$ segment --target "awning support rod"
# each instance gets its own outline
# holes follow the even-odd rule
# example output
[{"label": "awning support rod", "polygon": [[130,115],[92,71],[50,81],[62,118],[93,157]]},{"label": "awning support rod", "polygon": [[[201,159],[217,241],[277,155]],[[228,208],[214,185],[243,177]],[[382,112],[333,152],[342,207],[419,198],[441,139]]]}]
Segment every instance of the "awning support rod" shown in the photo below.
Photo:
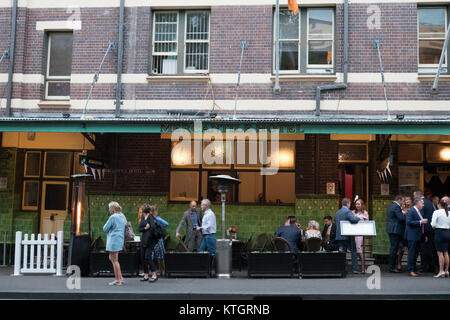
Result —
[{"label": "awning support rod", "polygon": [[87,108],[90,98],[91,98],[94,87],[98,80],[101,70],[103,64],[109,52],[110,51],[115,49],[115,46],[114,41],[111,41],[108,46],[107,50],[103,58],[99,67],[94,76],[91,86],[90,90],[84,109],[81,119],[85,119],[85,115],[87,110]]},{"label": "awning support rod", "polygon": [[244,50],[248,48],[246,40],[242,40],[241,43],[241,50],[240,63],[239,67],[237,83],[235,99],[235,103],[234,110],[233,119],[237,119],[236,118],[237,101],[239,88],[240,83],[240,79],[242,64]]},{"label": "awning support rod", "polygon": [[280,58],[280,46],[279,35],[280,25],[279,21],[280,17],[280,11],[279,0],[277,0],[276,3],[275,23],[276,27],[275,36],[275,67],[276,73],[275,84],[273,90],[273,92],[278,94],[282,91],[281,90],[279,82]]},{"label": "awning support rod", "polygon": [[381,55],[380,48],[380,42],[379,40],[375,40],[374,45],[378,52],[379,63],[380,65],[380,70],[382,81],[384,92],[385,99],[387,111],[387,120],[391,120],[390,112],[388,102],[386,90],[386,85],[384,75],[384,70],[383,68]]},{"label": "awning support rod", "polygon": [[440,60],[436,75],[432,88],[433,91],[437,90],[438,86],[439,78],[442,66],[447,49],[448,45],[448,41],[450,36],[450,22],[447,29],[446,37],[441,54]]}]

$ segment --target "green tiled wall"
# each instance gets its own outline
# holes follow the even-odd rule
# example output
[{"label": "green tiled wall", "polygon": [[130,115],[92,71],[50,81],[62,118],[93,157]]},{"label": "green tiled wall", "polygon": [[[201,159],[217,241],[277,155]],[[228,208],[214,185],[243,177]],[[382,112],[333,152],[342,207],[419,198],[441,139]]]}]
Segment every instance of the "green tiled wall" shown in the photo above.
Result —
[{"label": "green tiled wall", "polygon": [[390,243],[388,235],[386,232],[386,210],[388,205],[394,200],[393,197],[385,196],[372,196],[372,219],[375,220],[376,225],[376,229],[377,235],[373,239],[373,253],[383,255],[389,254]]},{"label": "green tiled wall", "polygon": [[14,235],[16,231],[22,231],[23,234],[28,233],[26,234],[38,233],[39,227],[38,217],[38,213],[36,212],[20,212],[14,214],[14,218],[13,231]]},{"label": "green tiled wall", "polygon": [[295,214],[300,223],[302,228],[306,228],[309,221],[314,220],[318,222],[320,226],[320,231],[323,227],[323,218],[329,215],[333,217],[339,208],[339,199],[337,195],[327,195],[305,194],[298,194],[297,197],[295,207]]},{"label": "green tiled wall", "polygon": [[0,189],[0,233],[3,239],[3,232],[7,231],[8,235],[8,242],[14,241],[13,230],[13,218],[15,194],[14,192],[15,188],[16,158],[17,160],[17,149],[13,148],[0,148],[0,177],[7,177],[8,181],[7,189]]}]

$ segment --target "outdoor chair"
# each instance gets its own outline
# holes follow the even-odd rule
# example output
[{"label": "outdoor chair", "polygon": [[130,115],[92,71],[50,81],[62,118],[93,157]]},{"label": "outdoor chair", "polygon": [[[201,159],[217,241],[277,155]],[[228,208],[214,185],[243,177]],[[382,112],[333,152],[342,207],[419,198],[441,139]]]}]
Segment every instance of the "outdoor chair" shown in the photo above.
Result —
[{"label": "outdoor chair", "polygon": [[170,235],[166,235],[163,241],[164,241],[164,248],[166,252],[168,249],[168,245],[170,242]]},{"label": "outdoor chair", "polygon": [[241,250],[241,258],[246,264],[248,261],[248,253],[251,247],[252,241],[252,236],[250,236],[248,240],[242,245]]},{"label": "outdoor chair", "polygon": [[314,252],[319,251],[321,250],[322,240],[319,238],[310,238],[306,240],[306,245],[308,253],[309,252]]},{"label": "outdoor chair", "polygon": [[261,251],[261,252],[265,249],[268,238],[268,235],[265,233],[261,233],[263,234],[258,235],[252,248],[252,251]]},{"label": "outdoor chair", "polygon": [[182,240],[180,240],[178,244],[175,248],[175,252],[186,252],[190,251],[188,249]]},{"label": "outdoor chair", "polygon": [[284,238],[278,237],[274,237],[272,240],[273,249],[274,251],[283,252],[288,252],[286,251],[292,252],[292,249],[290,245]]}]

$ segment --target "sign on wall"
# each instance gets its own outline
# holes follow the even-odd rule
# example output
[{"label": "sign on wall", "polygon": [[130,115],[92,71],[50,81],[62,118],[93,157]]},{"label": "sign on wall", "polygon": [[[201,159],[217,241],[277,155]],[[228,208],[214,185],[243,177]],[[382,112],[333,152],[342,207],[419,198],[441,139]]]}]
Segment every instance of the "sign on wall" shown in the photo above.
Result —
[{"label": "sign on wall", "polygon": [[8,179],[7,177],[0,177],[0,189],[7,189]]}]

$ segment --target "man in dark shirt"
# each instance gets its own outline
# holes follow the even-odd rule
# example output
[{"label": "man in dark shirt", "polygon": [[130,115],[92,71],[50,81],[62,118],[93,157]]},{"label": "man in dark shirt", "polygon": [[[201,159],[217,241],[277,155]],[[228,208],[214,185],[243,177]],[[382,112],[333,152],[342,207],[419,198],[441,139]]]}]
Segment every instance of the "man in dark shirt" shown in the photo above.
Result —
[{"label": "man in dark shirt", "polygon": [[326,251],[337,251],[339,248],[338,244],[335,239],[336,237],[336,225],[334,224],[331,216],[328,216],[324,217],[324,228],[322,232],[323,246]]},{"label": "man in dark shirt", "polygon": [[289,222],[289,226],[283,225],[281,226],[275,231],[274,236],[276,237],[280,237],[286,240],[290,245],[294,253],[298,253],[299,251],[297,244],[302,238],[302,233],[301,229],[296,226],[298,220],[294,217],[290,217]]}]

